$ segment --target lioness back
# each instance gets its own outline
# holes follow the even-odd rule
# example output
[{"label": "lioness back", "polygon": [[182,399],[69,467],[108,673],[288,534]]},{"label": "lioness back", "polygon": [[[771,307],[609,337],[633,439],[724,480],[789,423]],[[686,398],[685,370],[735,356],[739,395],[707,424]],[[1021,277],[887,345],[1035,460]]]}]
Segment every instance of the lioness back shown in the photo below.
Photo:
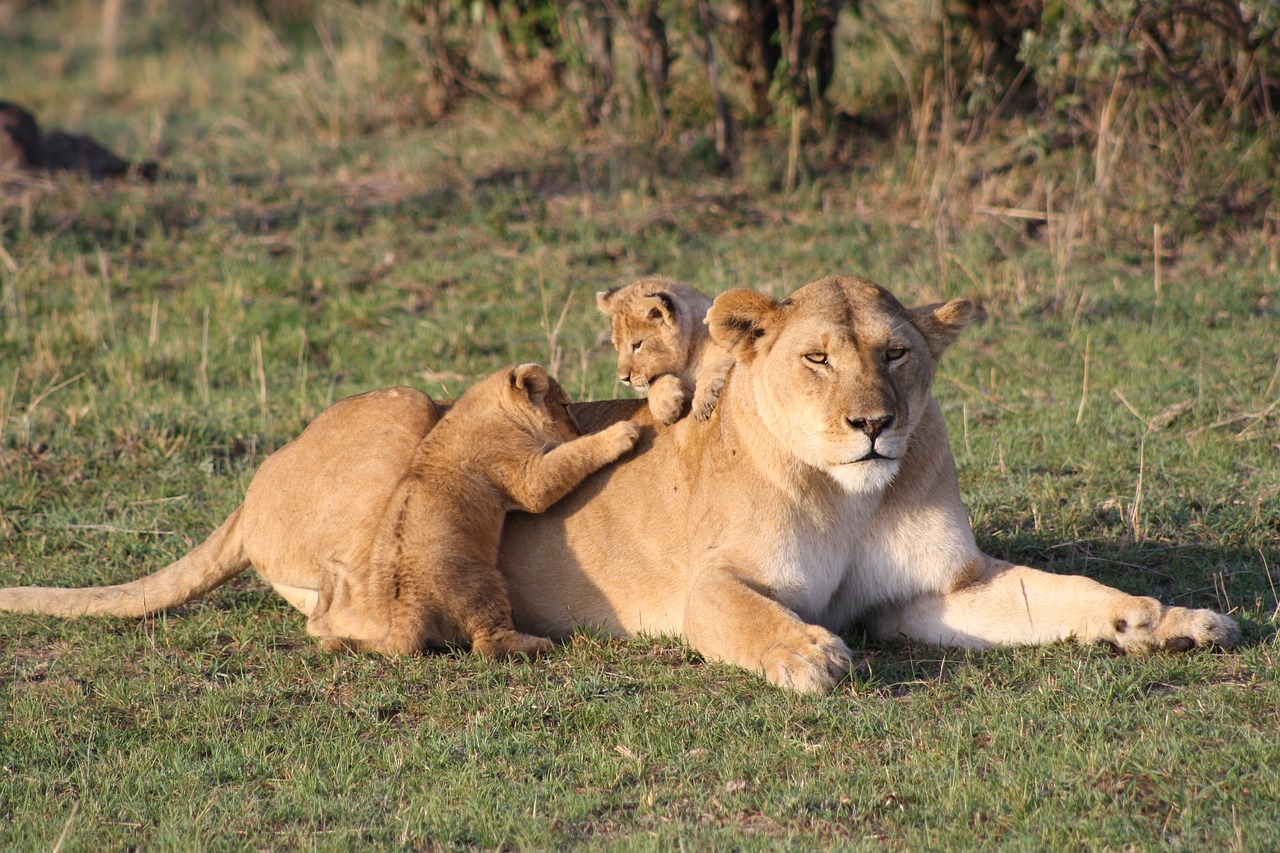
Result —
[{"label": "lioness back", "polygon": [[679,418],[686,402],[691,401],[691,413],[699,420],[706,420],[715,406],[726,375],[733,362],[732,357],[712,340],[704,321],[712,299],[685,285],[662,277],[649,277],[619,288],[597,293],[597,305],[610,319],[611,337],[618,354],[617,370],[620,381],[638,390],[647,391],[651,410],[659,423],[672,424]]},{"label": "lioness back", "polygon": [[626,423],[582,438],[563,389],[537,364],[524,364],[492,375],[478,383],[458,400],[417,447],[381,518],[367,566],[335,581],[327,606],[314,612],[309,628],[329,648],[347,646],[390,654],[410,654],[445,645],[470,645],[475,652],[497,656],[538,654],[551,648],[548,640],[516,631],[505,581],[496,567],[499,540],[508,508],[540,512],[601,466],[632,447],[638,430]]}]

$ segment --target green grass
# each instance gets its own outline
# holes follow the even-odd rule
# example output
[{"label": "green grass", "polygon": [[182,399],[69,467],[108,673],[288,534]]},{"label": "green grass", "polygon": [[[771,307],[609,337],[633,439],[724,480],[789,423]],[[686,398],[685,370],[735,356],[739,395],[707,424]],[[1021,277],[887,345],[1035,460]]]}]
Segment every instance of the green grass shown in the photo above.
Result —
[{"label": "green grass", "polygon": [[668,637],[617,641],[584,636],[537,664],[495,663],[452,654],[397,661],[318,652],[296,614],[249,575],[178,611],[142,621],[0,617],[0,848],[11,849],[677,848],[1276,848],[1280,794],[1280,598],[1280,343],[1274,234],[1214,233],[1184,240],[1162,257],[1158,295],[1151,245],[1082,237],[1068,220],[1034,237],[1002,220],[950,209],[938,220],[888,149],[880,163],[813,176],[790,197],[777,193],[767,141],[738,180],[713,177],[679,154],[577,133],[556,114],[518,117],[482,106],[432,128],[396,122],[401,82],[369,14],[324,6],[334,45],[276,41],[256,17],[238,12],[189,45],[165,41],[153,9],[128,26],[114,84],[96,78],[96,12],[76,6],[24,12],[22,38],[2,44],[30,61],[2,64],[0,89],[52,124],[93,133],[115,148],[164,161],[170,176],[154,185],[35,180],[5,186],[0,208],[0,583],[73,584],[118,582],[161,566],[199,542],[239,501],[258,463],[336,398],[398,382],[453,396],[480,374],[522,359],[552,363],[571,394],[588,399],[619,394],[592,293],[658,271],[713,292],[740,285],[780,294],[830,271],[860,272],[915,303],[968,294],[987,315],[949,353],[936,384],[979,540],[991,553],[1188,605],[1231,609],[1245,631],[1240,650],[1132,659],[1067,644],[976,653],[869,642],[854,626],[847,638],[861,659],[854,677],[831,697],[795,698],[748,673],[704,662]]}]

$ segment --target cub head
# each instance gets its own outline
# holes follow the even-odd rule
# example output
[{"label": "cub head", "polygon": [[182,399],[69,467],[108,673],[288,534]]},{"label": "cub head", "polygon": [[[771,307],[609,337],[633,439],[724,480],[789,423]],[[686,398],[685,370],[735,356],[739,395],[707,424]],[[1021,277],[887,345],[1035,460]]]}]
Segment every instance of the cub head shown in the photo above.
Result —
[{"label": "cub head", "polygon": [[638,390],[646,390],[654,379],[665,374],[681,375],[689,369],[696,340],[707,333],[703,322],[711,301],[705,296],[672,280],[654,277],[640,280],[629,285],[596,294],[598,308],[610,318],[612,342],[618,353],[617,372],[620,381]]},{"label": "cub head", "polygon": [[570,401],[560,385],[540,364],[526,363],[507,369],[503,374],[503,410],[505,415],[524,432],[547,441],[562,442],[572,440],[582,433],[570,407]]},{"label": "cub head", "polygon": [[735,381],[748,383],[764,427],[800,461],[824,471],[849,492],[873,492],[885,489],[899,470],[916,429],[932,403],[931,388],[938,359],[974,315],[969,301],[958,300],[907,310],[887,291],[866,279],[832,276],[811,283],[780,302],[753,291],[735,290],[720,294],[706,317],[712,338],[738,359]]}]

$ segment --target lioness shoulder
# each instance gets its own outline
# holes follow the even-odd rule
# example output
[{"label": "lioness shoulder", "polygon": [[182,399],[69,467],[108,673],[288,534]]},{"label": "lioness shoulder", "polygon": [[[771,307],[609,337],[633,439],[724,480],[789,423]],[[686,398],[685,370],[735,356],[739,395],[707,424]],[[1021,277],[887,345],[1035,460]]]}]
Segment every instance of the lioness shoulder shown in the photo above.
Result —
[{"label": "lioness shoulder", "polygon": [[538,364],[523,364],[488,376],[463,395],[418,445],[375,530],[366,576],[351,586],[362,594],[348,597],[335,588],[311,616],[310,628],[326,648],[351,647],[392,655],[417,653],[441,645],[470,645],[473,651],[493,656],[534,655],[550,649],[549,640],[516,631],[505,581],[496,564],[504,517],[509,508],[539,513],[560,499],[589,474],[631,449],[638,436],[638,428],[628,421],[582,437],[562,387]]},{"label": "lioness shoulder", "polygon": [[625,286],[597,293],[597,306],[610,319],[611,337],[618,354],[617,370],[620,381],[632,387],[647,392],[651,412],[660,423],[670,424],[678,420],[687,402],[691,401],[691,413],[697,420],[706,420],[714,409],[728,372],[733,364],[733,357],[712,340],[704,320],[712,299],[685,285],[662,277],[649,277]]}]

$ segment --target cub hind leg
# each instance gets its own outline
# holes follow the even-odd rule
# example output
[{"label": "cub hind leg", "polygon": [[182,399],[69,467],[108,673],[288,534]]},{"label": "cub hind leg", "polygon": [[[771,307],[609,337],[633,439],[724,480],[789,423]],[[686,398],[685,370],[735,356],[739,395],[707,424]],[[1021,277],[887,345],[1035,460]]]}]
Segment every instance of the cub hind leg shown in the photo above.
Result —
[{"label": "cub hind leg", "polygon": [[391,656],[424,653],[429,650],[457,646],[469,646],[472,652],[490,657],[537,656],[554,648],[550,640],[516,631],[504,577],[495,567],[479,559],[462,557],[416,574],[412,584],[404,583],[393,597],[386,634],[377,640],[359,640],[358,649]]},{"label": "cub hind leg", "polygon": [[552,650],[553,644],[549,639],[523,633],[516,630],[505,580],[496,567],[479,560],[468,560],[453,569],[455,577],[451,578],[447,607],[459,635],[457,640],[468,641],[473,653],[494,657],[535,657]]}]

